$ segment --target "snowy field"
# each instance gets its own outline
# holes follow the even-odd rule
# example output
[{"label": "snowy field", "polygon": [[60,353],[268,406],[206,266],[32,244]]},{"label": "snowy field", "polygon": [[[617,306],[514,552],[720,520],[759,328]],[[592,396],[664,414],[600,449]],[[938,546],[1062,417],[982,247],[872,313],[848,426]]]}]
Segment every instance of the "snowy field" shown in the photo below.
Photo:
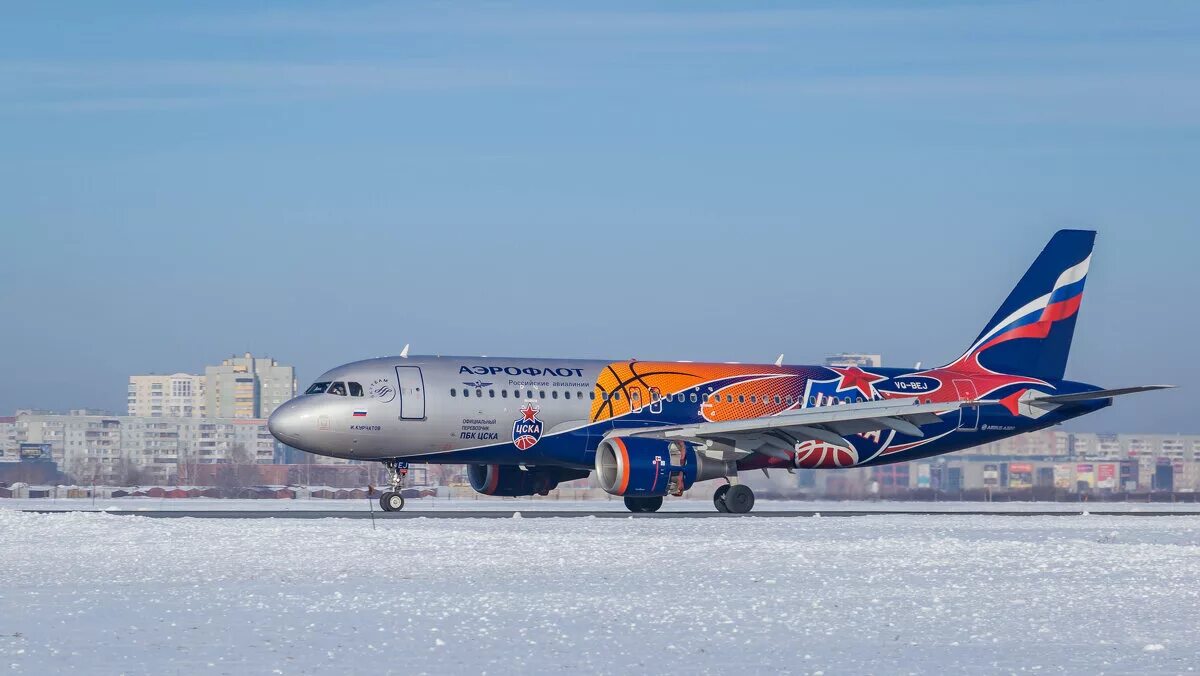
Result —
[{"label": "snowy field", "polygon": [[[247,500],[198,498],[192,499],[168,499],[140,497],[126,497],[113,499],[67,498],[49,499],[0,499],[0,509],[22,509],[67,511],[88,510],[143,511],[183,510],[244,511],[365,511],[378,508],[377,501],[312,499]],[[1077,513],[1081,511],[1114,512],[1200,512],[1200,503],[1118,503],[992,502],[806,501],[780,501],[758,500],[754,511],[862,511],[1009,512],[1020,511]],[[547,498],[500,498],[482,497],[478,499],[413,498],[406,502],[405,511],[473,511],[477,510],[526,511],[627,511],[621,499],[576,501]],[[710,499],[666,499],[662,511],[684,512],[693,511],[715,511]]]},{"label": "snowy field", "polygon": [[859,518],[726,519],[421,519],[372,523],[365,520],[168,520],[101,514],[29,514],[0,509],[0,669],[6,673],[219,674],[700,673],[1102,673],[1175,674],[1200,668],[1200,517],[1133,518],[1121,517],[876,516]]}]

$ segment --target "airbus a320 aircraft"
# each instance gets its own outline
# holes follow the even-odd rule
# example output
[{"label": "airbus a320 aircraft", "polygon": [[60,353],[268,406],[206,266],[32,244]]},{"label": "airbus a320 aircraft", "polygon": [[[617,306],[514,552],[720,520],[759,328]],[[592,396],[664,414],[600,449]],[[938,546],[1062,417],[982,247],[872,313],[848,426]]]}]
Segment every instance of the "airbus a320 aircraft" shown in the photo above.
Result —
[{"label": "airbus a320 aircraft", "polygon": [[497,496],[545,495],[561,482],[584,478],[594,469],[600,486],[635,512],[656,512],[666,495],[680,495],[698,481],[725,480],[712,497],[719,512],[747,513],[754,505],[752,489],[737,480],[740,472],[765,468],[847,468],[902,462],[948,453],[1051,426],[1111,405],[1115,396],[1169,386],[1147,386],[1108,390],[1063,378],[1092,253],[1095,232],[1064,229],[1056,234],[987,325],[961,356],[944,366],[925,370],[909,369],[676,362],[451,357],[402,355],[348,363],[323,373],[304,393],[277,409],[268,421],[271,432],[280,442],[315,454],[381,462],[391,470],[391,488],[379,498],[384,511],[401,510],[400,475],[409,462],[468,464],[471,484],[480,493]]}]

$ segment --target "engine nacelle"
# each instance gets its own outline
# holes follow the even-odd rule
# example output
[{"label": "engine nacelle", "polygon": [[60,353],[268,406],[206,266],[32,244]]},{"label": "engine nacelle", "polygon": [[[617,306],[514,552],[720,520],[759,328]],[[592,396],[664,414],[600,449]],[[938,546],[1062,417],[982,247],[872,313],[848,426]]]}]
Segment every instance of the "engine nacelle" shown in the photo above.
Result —
[{"label": "engine nacelle", "polygon": [[534,467],[524,470],[515,465],[477,464],[468,466],[468,477],[473,490],[486,495],[510,497],[540,495],[546,495],[560,483],[586,477],[590,473],[585,470],[577,470],[555,467]]},{"label": "engine nacelle", "polygon": [[680,495],[696,481],[726,476],[726,463],[709,459],[697,451],[696,445],[678,440],[667,440],[633,437],[611,437],[602,441],[597,448],[595,462],[598,484],[607,492],[614,495],[643,497]]}]

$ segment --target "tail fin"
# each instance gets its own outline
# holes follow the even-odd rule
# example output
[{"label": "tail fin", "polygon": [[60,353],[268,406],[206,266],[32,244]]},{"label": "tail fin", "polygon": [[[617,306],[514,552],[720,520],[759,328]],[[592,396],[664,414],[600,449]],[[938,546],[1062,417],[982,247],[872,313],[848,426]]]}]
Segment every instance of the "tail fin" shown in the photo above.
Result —
[{"label": "tail fin", "polygon": [[1008,374],[1028,376],[1044,380],[1060,380],[1064,374],[1096,235],[1095,231],[1064,230],[1057,232],[970,348],[955,364],[978,364],[990,370]]}]

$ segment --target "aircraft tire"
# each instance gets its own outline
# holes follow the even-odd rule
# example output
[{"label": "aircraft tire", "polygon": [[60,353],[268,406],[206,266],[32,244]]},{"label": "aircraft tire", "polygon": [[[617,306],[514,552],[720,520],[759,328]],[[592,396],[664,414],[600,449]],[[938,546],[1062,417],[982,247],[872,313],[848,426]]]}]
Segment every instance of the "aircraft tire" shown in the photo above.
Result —
[{"label": "aircraft tire", "polygon": [[663,503],[663,497],[659,496],[657,497],[649,497],[645,498],[639,497],[624,497],[624,503],[628,510],[635,513],[652,513],[658,511],[661,507]]},{"label": "aircraft tire", "polygon": [[724,496],[723,502],[731,513],[742,514],[749,513],[752,509],[754,505],[755,499],[753,492],[750,487],[743,484],[731,485],[728,491]]},{"label": "aircraft tire", "polygon": [[379,502],[382,509],[387,512],[393,512],[402,510],[406,501],[400,493],[391,491],[386,491],[379,497]]},{"label": "aircraft tire", "polygon": [[729,492],[730,486],[729,484],[725,484],[716,489],[713,495],[713,499],[714,505],[719,512],[728,513],[730,510],[725,501],[725,495]]}]

